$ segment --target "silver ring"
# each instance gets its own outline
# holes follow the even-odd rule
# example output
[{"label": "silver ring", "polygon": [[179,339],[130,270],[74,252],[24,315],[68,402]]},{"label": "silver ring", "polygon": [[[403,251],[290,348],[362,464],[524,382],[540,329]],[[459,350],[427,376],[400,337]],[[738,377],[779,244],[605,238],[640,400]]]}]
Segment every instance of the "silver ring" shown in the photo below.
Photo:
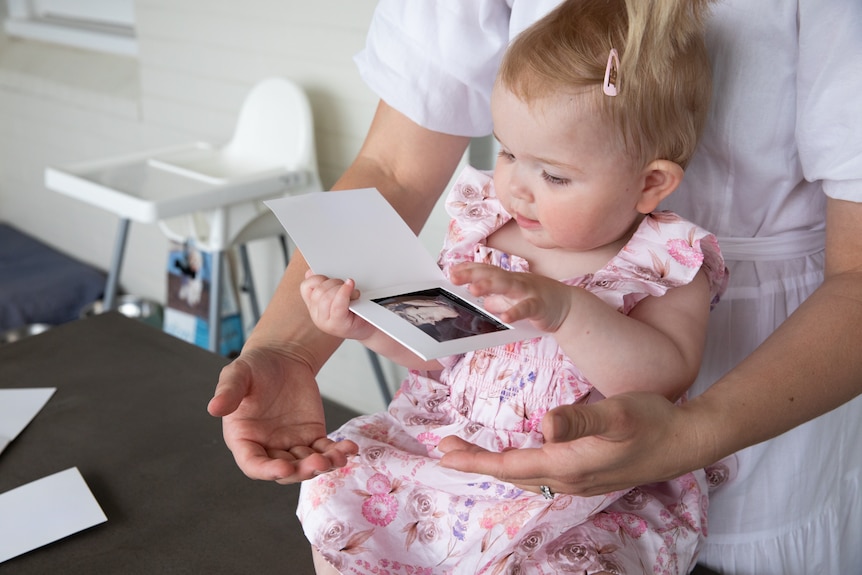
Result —
[{"label": "silver ring", "polygon": [[541,492],[545,499],[549,500],[553,500],[555,496],[554,492],[553,492],[549,486],[545,485],[542,485],[539,487]]}]

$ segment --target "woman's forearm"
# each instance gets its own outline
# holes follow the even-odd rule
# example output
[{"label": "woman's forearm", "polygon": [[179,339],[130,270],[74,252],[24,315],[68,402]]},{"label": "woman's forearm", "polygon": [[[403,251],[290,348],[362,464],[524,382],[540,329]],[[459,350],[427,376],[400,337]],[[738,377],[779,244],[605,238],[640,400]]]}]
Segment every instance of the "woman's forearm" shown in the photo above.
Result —
[{"label": "woman's forearm", "polygon": [[709,463],[738,450],[769,439],[837,407],[862,393],[862,272],[845,272],[829,278],[751,355],[697,398],[693,399],[685,408],[694,414],[692,421],[702,439],[699,461],[692,462],[692,468]]},{"label": "woman's forearm", "polygon": [[243,349],[268,348],[306,364],[315,375],[340,344],[342,340],[324,333],[317,328],[312,321],[305,303],[300,296],[299,285],[302,281],[308,266],[298,249],[294,254],[277,287],[273,296],[247,340]]},{"label": "woman's forearm", "polygon": [[689,408],[702,412],[693,425],[700,425],[715,453],[703,455],[708,458],[722,456],[773,437],[839,406],[862,393],[862,253],[862,204],[828,198],[826,215],[826,255],[825,280],[806,301],[747,358],[692,403]]}]

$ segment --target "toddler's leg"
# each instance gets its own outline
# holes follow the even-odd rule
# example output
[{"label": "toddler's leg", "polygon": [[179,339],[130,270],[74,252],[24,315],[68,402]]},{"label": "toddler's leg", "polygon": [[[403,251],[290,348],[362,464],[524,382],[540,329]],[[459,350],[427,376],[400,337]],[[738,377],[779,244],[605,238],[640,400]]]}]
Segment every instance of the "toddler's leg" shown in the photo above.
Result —
[{"label": "toddler's leg", "polygon": [[312,551],[314,566],[317,575],[341,575],[339,571],[332,566],[313,546]]}]

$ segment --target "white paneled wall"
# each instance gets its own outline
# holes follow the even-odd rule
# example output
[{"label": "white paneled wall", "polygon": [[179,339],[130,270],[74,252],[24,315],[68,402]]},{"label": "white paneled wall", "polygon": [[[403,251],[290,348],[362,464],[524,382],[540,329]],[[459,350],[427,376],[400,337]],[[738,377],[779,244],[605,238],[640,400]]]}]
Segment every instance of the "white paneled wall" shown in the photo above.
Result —
[{"label": "white paneled wall", "polygon": [[[221,141],[229,139],[242,98],[256,81],[271,74],[294,78],[309,93],[315,118],[319,165],[325,186],[330,186],[350,162],[361,144],[377,101],[360,79],[351,58],[362,46],[376,0],[134,0],[139,49],[138,59],[104,55],[0,37],[0,218],[74,256],[103,268],[109,264],[117,218],[109,214],[44,189],[43,167],[103,157],[194,139]],[[132,223],[121,282],[125,291],[164,302],[167,242],[156,227]],[[351,342],[342,347],[320,376],[324,393],[365,412],[382,408],[364,351]],[[280,255],[273,245],[256,246],[254,263],[262,297],[268,299],[280,274]],[[428,245],[437,247],[444,226],[440,221],[430,226]]]}]

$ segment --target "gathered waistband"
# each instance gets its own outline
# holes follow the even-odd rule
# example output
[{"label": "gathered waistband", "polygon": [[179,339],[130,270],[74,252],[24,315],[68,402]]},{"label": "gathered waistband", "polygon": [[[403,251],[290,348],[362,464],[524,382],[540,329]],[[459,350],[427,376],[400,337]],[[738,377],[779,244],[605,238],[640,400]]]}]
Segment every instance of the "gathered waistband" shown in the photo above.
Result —
[{"label": "gathered waistband", "polygon": [[724,259],[728,261],[771,261],[791,259],[813,255],[825,249],[825,231],[811,231],[793,232],[773,237],[742,238],[738,237],[717,237]]}]

